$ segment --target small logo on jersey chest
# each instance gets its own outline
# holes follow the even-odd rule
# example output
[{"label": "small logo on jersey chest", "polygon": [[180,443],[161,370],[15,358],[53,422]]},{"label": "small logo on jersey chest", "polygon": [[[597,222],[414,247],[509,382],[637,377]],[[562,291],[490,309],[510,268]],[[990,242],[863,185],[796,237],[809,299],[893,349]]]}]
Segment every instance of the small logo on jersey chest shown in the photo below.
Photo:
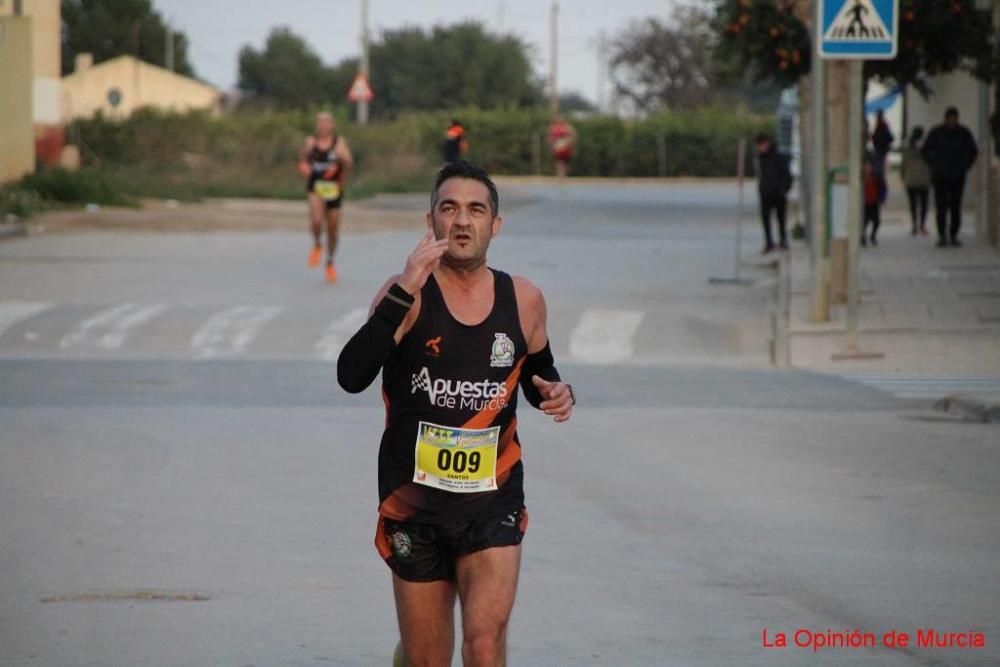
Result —
[{"label": "small logo on jersey chest", "polygon": [[492,345],[490,363],[491,367],[512,367],[515,354],[515,347],[513,341],[504,333],[495,333],[495,339]]},{"label": "small logo on jersey chest", "polygon": [[427,340],[425,344],[425,354],[429,356],[438,357],[441,355],[440,344],[442,339],[441,335],[437,337]]}]

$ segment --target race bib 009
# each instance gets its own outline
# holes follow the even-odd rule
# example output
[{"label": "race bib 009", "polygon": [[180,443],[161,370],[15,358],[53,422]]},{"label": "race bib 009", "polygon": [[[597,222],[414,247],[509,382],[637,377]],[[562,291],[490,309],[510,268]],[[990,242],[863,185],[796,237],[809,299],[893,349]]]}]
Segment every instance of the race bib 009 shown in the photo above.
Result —
[{"label": "race bib 009", "polygon": [[332,181],[319,180],[314,183],[314,192],[322,199],[327,201],[339,198],[341,190],[338,182]]},{"label": "race bib 009", "polygon": [[442,490],[459,493],[470,493],[496,490],[496,466],[500,427],[485,429],[465,429],[454,427],[441,426],[425,422],[419,422],[415,453],[414,482]]}]

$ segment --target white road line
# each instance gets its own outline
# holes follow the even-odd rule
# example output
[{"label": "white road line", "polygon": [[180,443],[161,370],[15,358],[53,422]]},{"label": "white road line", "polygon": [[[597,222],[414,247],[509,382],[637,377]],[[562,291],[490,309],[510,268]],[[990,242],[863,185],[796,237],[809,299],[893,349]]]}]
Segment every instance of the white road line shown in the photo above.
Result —
[{"label": "white road line", "polygon": [[888,393],[898,398],[911,399],[933,399],[955,394],[980,392],[987,393],[1000,392],[1000,377],[954,377],[871,375],[860,373],[842,372],[830,374],[856,383]]},{"label": "white road line", "polygon": [[368,319],[368,308],[360,307],[352,310],[332,321],[325,330],[322,337],[315,346],[320,358],[329,361],[336,360],[344,346],[350,338]]},{"label": "white road line", "polygon": [[200,357],[211,357],[242,353],[254,339],[262,328],[282,311],[281,307],[265,306],[236,306],[215,314],[201,327],[196,331],[191,340],[191,346]]},{"label": "white road line", "polygon": [[92,345],[107,349],[114,349],[121,346],[132,329],[148,322],[163,313],[168,308],[163,304],[155,304],[142,306],[126,303],[109,308],[80,323],[77,328],[61,340],[60,347],[64,349],[75,346]]},{"label": "white road line", "polygon": [[594,364],[611,364],[628,359],[633,353],[633,338],[644,317],[644,313],[640,311],[624,310],[588,309],[583,314],[570,336],[569,349],[570,356],[576,361]]},{"label": "white road line", "polygon": [[6,302],[0,302],[0,336],[2,336],[5,330],[16,323],[34,316],[52,307],[52,303],[19,301],[10,301]]}]

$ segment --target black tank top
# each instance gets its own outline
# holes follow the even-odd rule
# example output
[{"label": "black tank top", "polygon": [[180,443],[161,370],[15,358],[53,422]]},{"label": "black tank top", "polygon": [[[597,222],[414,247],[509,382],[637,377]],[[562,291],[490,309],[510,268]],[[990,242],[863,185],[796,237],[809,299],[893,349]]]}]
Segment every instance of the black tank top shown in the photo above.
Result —
[{"label": "black tank top", "polygon": [[[508,274],[491,269],[494,280],[494,305],[484,322],[472,326],[459,323],[449,312],[437,282],[431,275],[421,292],[420,312],[415,323],[393,351],[383,368],[383,394],[388,415],[379,453],[379,513],[391,519],[433,523],[455,522],[500,515],[523,506],[523,472],[515,416],[519,376],[528,349],[520,324],[513,282]],[[416,481],[421,475],[417,461],[418,437],[428,428],[454,435],[453,429],[465,429],[458,438],[482,437],[471,432],[495,428],[496,447],[495,490],[456,493]],[[478,462],[473,453],[468,460],[454,449],[453,472],[472,471]],[[433,449],[440,457],[436,459],[439,465],[446,455]]]},{"label": "black tank top", "polygon": [[336,173],[334,175],[332,180],[339,180],[340,174],[340,167],[339,160],[334,150],[338,141],[338,137],[335,133],[332,138],[329,148],[324,150],[319,148],[319,139],[316,137],[314,145],[306,158],[309,165],[310,171],[309,179],[307,189],[311,191],[316,181],[321,180],[324,173],[329,169],[334,168]]}]

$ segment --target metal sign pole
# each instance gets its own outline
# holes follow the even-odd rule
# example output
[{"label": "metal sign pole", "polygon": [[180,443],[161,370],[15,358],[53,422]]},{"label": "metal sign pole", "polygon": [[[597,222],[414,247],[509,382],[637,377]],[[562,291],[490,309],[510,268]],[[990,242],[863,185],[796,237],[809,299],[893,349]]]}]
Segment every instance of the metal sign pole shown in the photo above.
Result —
[{"label": "metal sign pole", "polygon": [[742,279],[740,275],[741,252],[742,246],[742,228],[745,211],[744,189],[747,142],[745,138],[741,138],[738,144],[737,159],[738,205],[738,212],[734,256],[734,275],[730,277],[709,277],[709,284],[737,284],[748,285],[753,282],[748,279]]},{"label": "metal sign pole", "polygon": [[859,247],[862,217],[862,167],[863,155],[862,150],[863,80],[863,60],[852,60],[849,65],[849,107],[848,122],[849,160],[848,172],[849,176],[847,226],[848,243],[847,276],[847,349],[849,353],[857,352],[858,348]]},{"label": "metal sign pole", "polygon": [[[811,319],[815,322],[825,322],[829,320],[829,285],[827,277],[827,239],[826,182],[827,176],[826,75],[826,64],[823,59],[815,58],[812,67],[812,118],[813,148],[810,192],[811,196],[810,209],[812,265],[813,274],[811,312]],[[822,10],[821,3],[817,3],[815,16],[814,31],[819,34],[822,30]]]},{"label": "metal sign pole", "polygon": [[744,194],[745,176],[746,138],[741,138],[738,145],[738,162],[737,167],[738,189],[738,210],[737,231],[734,256],[734,274],[736,282],[740,282],[742,237],[742,229],[745,216],[745,201]]},{"label": "metal sign pole", "polygon": [[846,352],[832,355],[833,360],[883,358],[883,353],[862,353],[859,349],[858,337],[860,272],[859,247],[862,223],[863,111],[863,68],[865,59],[890,59],[895,58],[898,46],[899,0],[819,0],[818,17],[819,57],[850,60],[848,93],[849,105],[848,123],[849,161],[848,169],[849,179],[847,206],[847,271]]}]

